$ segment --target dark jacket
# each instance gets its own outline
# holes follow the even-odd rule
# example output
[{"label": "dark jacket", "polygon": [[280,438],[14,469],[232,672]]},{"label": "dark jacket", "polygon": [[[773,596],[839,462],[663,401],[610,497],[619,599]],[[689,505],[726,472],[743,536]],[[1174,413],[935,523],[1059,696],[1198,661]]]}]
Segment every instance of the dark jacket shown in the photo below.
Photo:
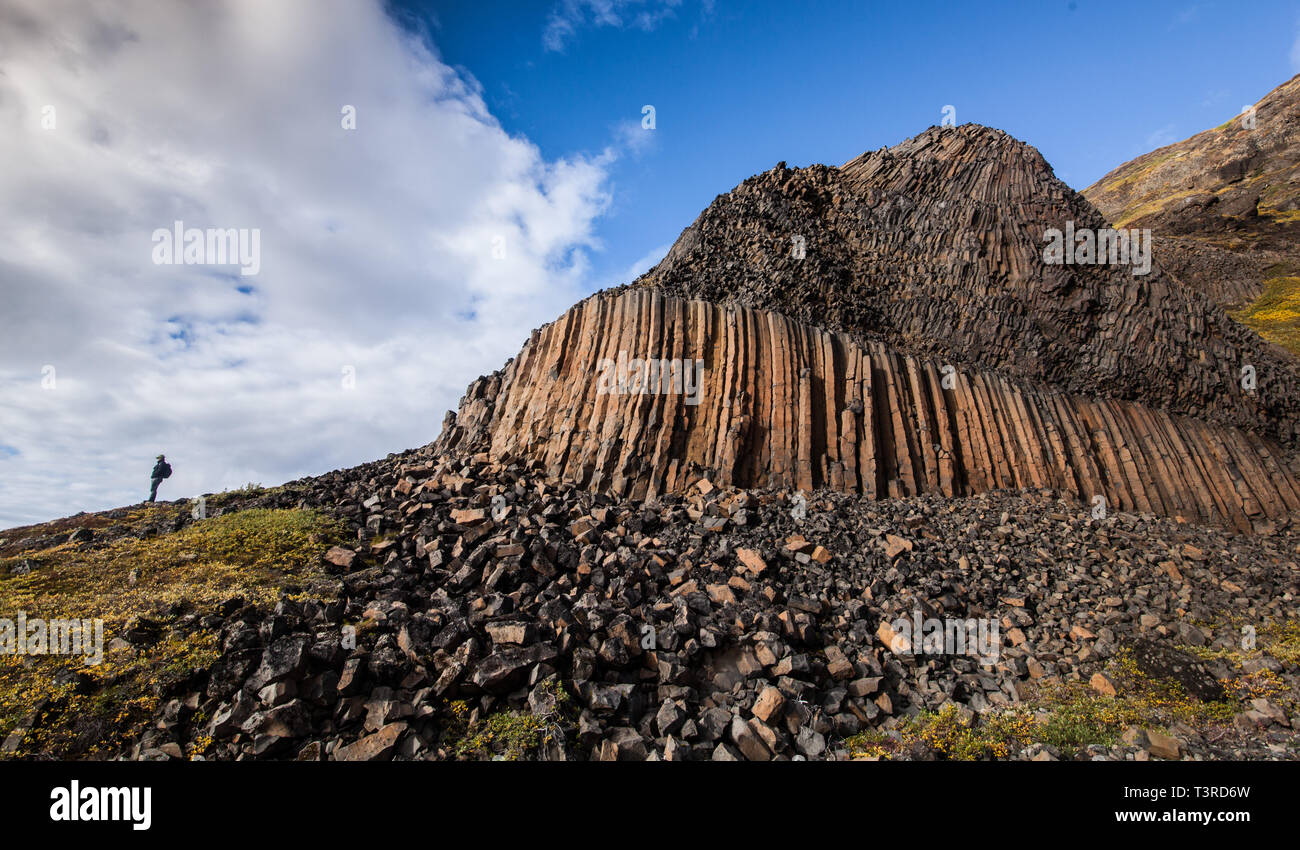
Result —
[{"label": "dark jacket", "polygon": [[151,476],[152,479],[163,479],[169,477],[172,472],[170,465],[164,460],[158,460],[153,469]]}]

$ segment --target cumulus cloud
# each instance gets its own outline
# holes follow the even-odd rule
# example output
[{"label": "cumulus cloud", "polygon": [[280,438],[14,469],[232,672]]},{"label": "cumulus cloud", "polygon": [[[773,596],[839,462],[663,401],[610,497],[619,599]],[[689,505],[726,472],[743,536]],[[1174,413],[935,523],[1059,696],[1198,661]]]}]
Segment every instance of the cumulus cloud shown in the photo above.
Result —
[{"label": "cumulus cloud", "polygon": [[[432,46],[395,25],[377,0],[243,0],[198,4],[124,0],[111,6],[58,0],[5,0],[0,15],[0,304],[0,528],[142,500],[154,455],[165,451],[175,470],[159,498],[180,498],[254,482],[273,483],[364,461],[430,441],[472,377],[500,367],[535,327],[556,317],[583,293],[595,222],[609,204],[607,173],[615,153],[548,161],[530,141],[509,135],[488,112],[475,83],[442,62]],[[180,220],[186,227],[258,230],[261,268],[244,276],[237,265],[155,265],[153,233]]]}]

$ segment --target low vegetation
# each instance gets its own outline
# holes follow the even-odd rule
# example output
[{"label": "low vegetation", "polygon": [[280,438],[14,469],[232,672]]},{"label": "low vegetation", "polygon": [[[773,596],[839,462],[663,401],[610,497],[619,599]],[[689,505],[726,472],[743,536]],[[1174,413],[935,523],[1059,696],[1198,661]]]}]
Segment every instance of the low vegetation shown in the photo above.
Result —
[{"label": "low vegetation", "polygon": [[1233,319],[1253,329],[1264,338],[1285,348],[1295,354],[1300,355],[1300,276],[1287,275],[1266,279],[1260,297],[1250,304],[1230,314]]},{"label": "low vegetation", "polygon": [[[0,740],[22,727],[18,738],[7,742],[5,757],[107,758],[152,715],[169,686],[212,664],[219,651],[217,636],[202,627],[199,615],[213,611],[224,600],[238,597],[249,603],[272,605],[281,593],[301,593],[326,577],[319,567],[321,551],[344,537],[341,525],[315,511],[251,509],[224,514],[171,530],[177,518],[176,506],[156,505],[133,510],[117,523],[121,536],[106,542],[60,544],[0,558],[0,617],[15,620],[20,611],[29,619],[98,619],[103,621],[103,663],[87,663],[87,656],[0,654]],[[151,536],[160,523],[164,531]]]},{"label": "low vegetation", "polygon": [[1163,730],[1180,723],[1196,730],[1209,730],[1230,722],[1241,704],[1235,699],[1207,703],[1186,694],[1178,683],[1146,676],[1139,671],[1130,653],[1123,651],[1107,669],[1117,688],[1114,696],[1100,694],[1081,682],[1046,681],[1033,687],[1023,703],[977,717],[951,703],[936,712],[924,712],[904,722],[892,733],[873,731],[854,736],[846,741],[854,758],[891,758],[919,747],[942,759],[963,760],[1004,759],[1034,744],[1051,745],[1067,759],[1093,745],[1114,747],[1129,726]]},{"label": "low vegetation", "polygon": [[575,712],[573,699],[555,678],[543,686],[543,692],[555,697],[552,710],[537,714],[525,711],[502,711],[480,719],[471,711],[466,701],[458,700],[449,704],[448,723],[442,744],[457,758],[464,760],[496,760],[517,761],[535,757],[539,748],[550,740],[564,739],[572,729]]}]

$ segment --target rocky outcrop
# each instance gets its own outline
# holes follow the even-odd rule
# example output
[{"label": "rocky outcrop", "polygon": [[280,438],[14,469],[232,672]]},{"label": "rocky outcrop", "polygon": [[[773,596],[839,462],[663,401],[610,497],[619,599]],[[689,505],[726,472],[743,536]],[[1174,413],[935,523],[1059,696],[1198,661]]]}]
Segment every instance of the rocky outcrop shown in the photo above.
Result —
[{"label": "rocky outcrop", "polygon": [[[1221,522],[1245,531],[1300,508],[1300,484],[1278,445],[1247,432],[1112,399],[1085,397],[894,351],[880,341],[860,342],[846,334],[824,331],[768,311],[678,299],[647,288],[589,298],[535,334],[503,372],[475,383],[439,443],[444,450],[485,450],[494,461],[518,457],[540,461],[550,477],[636,499],[683,491],[702,477],[723,485],[811,490],[825,487],[882,499],[928,494],[959,496],[1003,488],[1052,488],[1111,508]],[[679,385],[669,364],[651,380],[649,363],[678,364]]]},{"label": "rocky outcrop", "polygon": [[[999,131],[970,125],[928,131],[892,149],[869,152],[838,168],[788,169],[782,164],[716,199],[680,237],[661,263],[632,284],[591,297],[539,332],[504,370],[475,382],[439,438],[439,448],[539,460],[551,476],[632,498],[682,491],[700,477],[740,487],[831,488],[881,499],[928,493],[956,496],[1002,488],[1047,487],[1115,508],[1218,522],[1246,532],[1299,508],[1300,364],[1227,316],[1207,297],[1162,271],[1159,263],[1058,265],[1043,259],[1049,228],[1102,231],[1107,222],[1084,198],[1059,181],[1036,150]],[[699,387],[662,385],[696,374]]]},{"label": "rocky outcrop", "polygon": [[[155,684],[158,708],[120,754],[143,760],[652,760],[1296,758],[1294,602],[1299,589],[1295,368],[1199,294],[1159,271],[1043,265],[1042,227],[1105,224],[1093,208],[1057,181],[1035,151],[994,130],[937,130],[838,168],[774,169],[716,200],[653,271],[631,286],[592,296],[537,332],[502,370],[474,382],[435,444],[257,494],[234,494],[213,512],[296,507],[328,512],[340,532],[321,548],[320,574],[286,587],[274,607],[236,597],[197,606],[180,597],[128,624],[123,643],[201,639],[217,659]],[[19,531],[0,551],[16,561],[29,546],[60,546],[89,528],[95,546],[119,533],[109,516]],[[7,732],[0,756],[12,756],[68,703],[46,702]],[[1061,737],[1087,699],[1096,728]],[[179,506],[166,533],[205,520]],[[1239,382],[1242,364],[1258,371],[1254,390]],[[982,743],[964,734],[978,726],[996,733]]]}]

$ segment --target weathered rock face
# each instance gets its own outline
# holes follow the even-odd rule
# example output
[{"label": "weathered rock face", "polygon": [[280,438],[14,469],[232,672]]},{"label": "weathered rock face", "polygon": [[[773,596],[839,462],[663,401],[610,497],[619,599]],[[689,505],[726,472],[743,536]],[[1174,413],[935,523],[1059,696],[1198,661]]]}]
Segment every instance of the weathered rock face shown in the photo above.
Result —
[{"label": "weathered rock face", "polygon": [[[775,313],[668,297],[657,290],[635,289],[588,299],[536,334],[506,370],[471,387],[460,416],[442,437],[443,449],[486,450],[494,460],[524,457],[541,461],[550,476],[635,499],[682,491],[703,477],[723,486],[853,490],[872,498],[933,494],[956,496],[1002,488],[1047,488],[1068,492],[1087,502],[1102,495],[1110,508],[1201,518],[1250,531],[1254,522],[1285,515],[1300,506],[1300,486],[1277,445],[1246,432],[1123,402],[1061,393],[977,370],[959,371],[933,360],[896,353],[879,341],[860,344],[846,334],[819,330]],[[648,361],[676,361],[685,380],[675,387],[668,366],[652,381]],[[628,364],[620,387],[619,362]]]},{"label": "weathered rock face", "polygon": [[1220,126],[1141,156],[1115,169],[1082,192],[1117,227],[1151,227],[1156,238],[1156,252],[1163,266],[1186,284],[1224,306],[1238,306],[1257,298],[1268,279],[1300,272],[1300,158],[1300,80],[1299,75],[1275,89],[1255,105],[1254,116],[1234,116]]}]

